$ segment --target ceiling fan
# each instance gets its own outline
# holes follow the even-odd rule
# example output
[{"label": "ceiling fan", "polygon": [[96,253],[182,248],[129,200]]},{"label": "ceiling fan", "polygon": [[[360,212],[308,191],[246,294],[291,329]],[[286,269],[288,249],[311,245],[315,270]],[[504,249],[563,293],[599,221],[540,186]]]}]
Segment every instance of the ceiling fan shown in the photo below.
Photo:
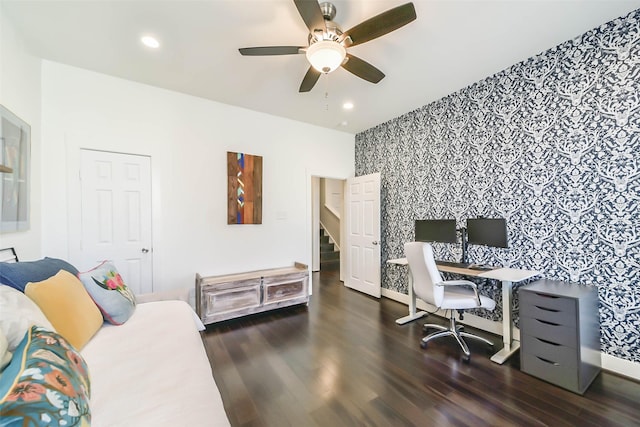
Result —
[{"label": "ceiling fan", "polygon": [[309,46],[281,46],[251,47],[238,49],[241,54],[247,56],[259,56],[305,54],[311,65],[301,83],[299,92],[309,92],[314,86],[322,73],[327,74],[340,67],[363,79],[376,84],[386,75],[369,63],[347,52],[348,48],[367,42],[393,31],[417,19],[413,3],[408,3],[391,9],[375,16],[343,32],[333,20],[336,14],[336,7],[331,3],[327,2],[319,3],[315,0],[293,0],[299,13],[309,30],[308,41]]}]

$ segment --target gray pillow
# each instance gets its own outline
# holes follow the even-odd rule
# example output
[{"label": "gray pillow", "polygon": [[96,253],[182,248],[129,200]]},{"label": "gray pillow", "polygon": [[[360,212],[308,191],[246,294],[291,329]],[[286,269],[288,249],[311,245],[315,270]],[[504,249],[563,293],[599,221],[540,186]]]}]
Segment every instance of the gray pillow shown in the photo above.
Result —
[{"label": "gray pillow", "polygon": [[8,344],[8,351],[14,351],[32,325],[41,326],[55,332],[54,328],[39,307],[29,297],[17,290],[8,286],[0,285],[0,328],[7,340]]}]

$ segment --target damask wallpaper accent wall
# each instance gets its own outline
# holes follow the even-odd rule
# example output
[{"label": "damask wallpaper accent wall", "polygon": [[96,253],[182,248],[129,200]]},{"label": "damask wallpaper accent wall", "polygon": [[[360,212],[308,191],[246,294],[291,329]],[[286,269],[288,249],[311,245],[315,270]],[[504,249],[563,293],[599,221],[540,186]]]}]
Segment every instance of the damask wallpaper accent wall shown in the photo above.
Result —
[{"label": "damask wallpaper accent wall", "polygon": [[[435,102],[356,135],[356,175],[380,172],[382,179],[382,260],[403,257],[403,242],[413,240],[414,219],[455,218],[462,227],[465,219],[479,216],[507,218],[510,248],[502,249],[471,246],[470,261],[539,270],[545,277],[594,285],[599,288],[602,347],[604,353],[640,363],[640,10],[608,23]],[[382,263],[382,287],[406,294],[406,270]],[[439,244],[435,249],[440,259],[460,260],[459,245]],[[500,319],[500,306],[491,314],[476,313],[492,319]],[[496,302],[501,299],[494,283]]]}]

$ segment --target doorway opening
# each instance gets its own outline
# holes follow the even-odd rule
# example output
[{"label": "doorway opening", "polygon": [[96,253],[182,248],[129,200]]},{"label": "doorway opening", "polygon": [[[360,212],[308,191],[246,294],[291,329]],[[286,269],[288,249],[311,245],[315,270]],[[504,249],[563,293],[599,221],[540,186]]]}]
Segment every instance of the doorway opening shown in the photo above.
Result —
[{"label": "doorway opening", "polygon": [[312,271],[340,271],[342,254],[341,249],[344,222],[343,218],[344,190],[345,180],[313,176],[312,180],[313,196],[313,223],[312,230],[313,254]]}]

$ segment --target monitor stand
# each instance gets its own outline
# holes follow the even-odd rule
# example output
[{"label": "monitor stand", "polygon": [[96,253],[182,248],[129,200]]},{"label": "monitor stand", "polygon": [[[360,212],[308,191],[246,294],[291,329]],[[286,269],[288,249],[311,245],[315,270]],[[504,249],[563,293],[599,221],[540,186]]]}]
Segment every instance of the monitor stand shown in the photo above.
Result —
[{"label": "monitor stand", "polygon": [[462,250],[462,254],[461,263],[466,264],[468,263],[468,248],[467,233],[467,229],[464,227],[462,227],[458,230],[461,232]]}]

